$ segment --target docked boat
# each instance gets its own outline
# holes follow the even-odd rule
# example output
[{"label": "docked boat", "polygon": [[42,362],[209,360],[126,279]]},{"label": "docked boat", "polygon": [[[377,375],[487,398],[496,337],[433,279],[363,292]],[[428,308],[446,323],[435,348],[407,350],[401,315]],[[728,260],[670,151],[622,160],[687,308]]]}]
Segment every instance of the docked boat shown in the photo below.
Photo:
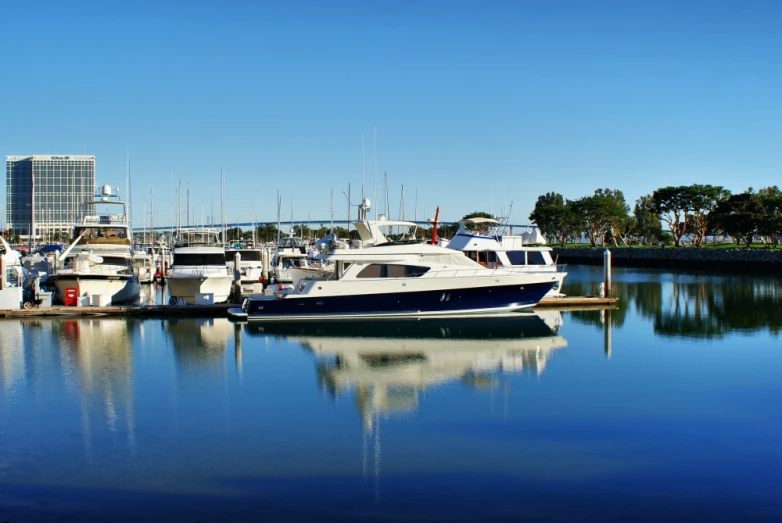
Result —
[{"label": "docked boat", "polygon": [[152,283],[154,279],[157,269],[154,254],[146,249],[137,249],[133,254],[132,260],[134,269],[141,283]]},{"label": "docked boat", "polygon": [[538,272],[549,272],[556,278],[556,282],[546,296],[564,296],[560,293],[566,272],[563,265],[557,265],[551,255],[551,248],[539,245],[531,245],[521,236],[500,235],[498,228],[498,220],[487,218],[477,217],[469,219],[462,220],[456,234],[444,245],[448,248],[464,252],[466,256],[484,266],[491,268],[515,268]]},{"label": "docked boat", "polygon": [[4,285],[8,287],[18,287],[22,285],[23,281],[23,271],[21,259],[22,257],[20,253],[12,248],[2,236],[0,236],[0,257],[2,257],[5,273],[3,281]]},{"label": "docked boat", "polygon": [[252,243],[241,243],[231,248],[226,250],[226,262],[229,269],[232,273],[235,269],[234,265],[235,255],[239,254],[241,258],[239,267],[241,288],[243,294],[253,294],[263,292],[263,266],[262,257],[263,251]]},{"label": "docked boat", "polygon": [[176,305],[180,300],[189,305],[196,304],[196,294],[212,294],[213,303],[225,302],[230,295],[233,278],[226,264],[226,255],[223,245],[219,242],[218,230],[210,228],[182,229],[173,250],[173,260],[168,281],[169,302]]},{"label": "docked boat", "polygon": [[76,295],[81,298],[98,295],[109,296],[112,304],[120,304],[134,302],[139,298],[141,288],[139,280],[133,269],[131,235],[127,221],[126,206],[117,195],[112,195],[111,185],[104,185],[101,189],[101,193],[92,200],[84,203],[83,215],[74,228],[73,241],[60,256],[56,270],[49,277],[49,281],[55,285],[61,299],[68,295],[67,289],[76,289]]},{"label": "docked boat", "polygon": [[241,308],[229,309],[229,316],[237,320],[274,321],[294,320],[417,317],[452,315],[468,315],[507,312],[532,307],[550,290],[557,280],[555,273],[533,272],[517,268],[490,269],[453,250],[422,243],[416,239],[414,227],[412,233],[404,233],[392,241],[379,231],[379,222],[359,221],[355,225],[366,248],[334,251],[319,258],[336,269],[328,280],[302,279],[293,289],[283,288],[269,295],[253,296],[246,299]]}]

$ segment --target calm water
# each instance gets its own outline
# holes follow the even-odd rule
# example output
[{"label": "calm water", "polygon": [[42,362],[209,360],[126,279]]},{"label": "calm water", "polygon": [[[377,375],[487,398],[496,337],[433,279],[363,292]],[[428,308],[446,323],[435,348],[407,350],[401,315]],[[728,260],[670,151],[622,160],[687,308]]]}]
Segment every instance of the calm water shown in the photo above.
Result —
[{"label": "calm water", "polygon": [[[313,520],[570,521],[782,520],[782,279],[616,270],[614,277],[622,308],[612,312],[549,313],[493,321],[357,323],[268,328],[233,325],[226,320],[136,321],[101,319],[0,321],[0,521],[274,521]],[[565,291],[573,295],[596,293],[599,269],[572,267]]]}]

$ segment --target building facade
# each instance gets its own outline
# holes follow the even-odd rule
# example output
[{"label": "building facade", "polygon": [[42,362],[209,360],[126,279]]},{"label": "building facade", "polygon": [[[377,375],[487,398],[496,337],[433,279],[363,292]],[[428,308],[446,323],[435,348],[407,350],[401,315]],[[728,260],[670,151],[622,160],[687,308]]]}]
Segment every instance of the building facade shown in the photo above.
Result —
[{"label": "building facade", "polygon": [[70,234],[85,201],[90,200],[95,190],[95,157],[91,155],[33,155],[31,156],[7,156],[6,203],[6,214],[7,228],[13,229],[15,234],[29,239],[31,229],[34,238],[46,240]]}]

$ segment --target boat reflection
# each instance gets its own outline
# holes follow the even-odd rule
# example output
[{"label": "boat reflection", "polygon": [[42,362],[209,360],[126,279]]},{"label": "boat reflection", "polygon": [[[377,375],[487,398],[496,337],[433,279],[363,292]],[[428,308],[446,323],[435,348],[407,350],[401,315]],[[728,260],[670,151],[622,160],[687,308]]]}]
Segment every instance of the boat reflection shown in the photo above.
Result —
[{"label": "boat reflection", "polygon": [[193,371],[202,370],[210,371],[223,365],[224,355],[229,340],[233,339],[234,324],[225,318],[188,318],[184,319],[172,319],[161,323],[173,345],[175,359],[180,370],[186,373]]},{"label": "boat reflection", "polygon": [[567,341],[556,333],[562,319],[558,311],[543,313],[519,313],[504,317],[383,321],[369,321],[292,324],[247,324],[245,328],[249,335],[279,335],[300,345],[317,356],[317,378],[321,387],[335,398],[353,391],[365,430],[371,430],[373,418],[412,411],[418,405],[419,393],[431,387],[457,381],[471,387],[492,387],[503,374],[529,372],[539,375],[543,372],[552,351],[567,346]]}]

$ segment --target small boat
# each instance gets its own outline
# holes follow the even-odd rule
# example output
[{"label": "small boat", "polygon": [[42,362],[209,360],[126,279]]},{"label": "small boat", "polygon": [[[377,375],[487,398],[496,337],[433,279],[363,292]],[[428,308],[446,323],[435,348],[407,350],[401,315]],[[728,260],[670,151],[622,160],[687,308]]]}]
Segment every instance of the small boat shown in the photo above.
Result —
[{"label": "small boat", "polygon": [[226,265],[226,256],[224,248],[220,242],[217,229],[209,228],[182,229],[173,250],[173,260],[168,281],[169,303],[175,304],[181,301],[189,305],[196,304],[196,294],[213,294],[213,303],[221,303],[226,301],[230,295],[233,278]]},{"label": "small boat", "polygon": [[1,235],[0,238],[0,256],[3,260],[3,264],[5,268],[4,283],[5,287],[17,287],[22,286],[23,280],[23,271],[21,259],[21,253],[13,249]]},{"label": "small boat", "polygon": [[101,193],[92,200],[84,203],[84,214],[75,227],[73,235],[74,240],[60,256],[58,266],[49,279],[56,287],[61,299],[68,295],[67,289],[76,289],[77,297],[88,297],[97,295],[110,296],[112,305],[135,302],[139,297],[141,289],[139,280],[134,271],[132,257],[131,233],[127,221],[125,203],[119,200],[119,195],[113,195],[111,186],[105,184],[101,189]]},{"label": "small boat", "polygon": [[157,272],[154,255],[144,250],[136,250],[132,256],[134,270],[138,276],[139,280],[142,284],[148,283],[152,283]]},{"label": "small boat", "polygon": [[233,274],[235,255],[239,254],[241,258],[240,263],[240,281],[243,294],[254,294],[263,292],[263,270],[262,257],[263,251],[252,243],[245,242],[241,242],[226,250],[226,262],[229,269]]},{"label": "small boat", "polygon": [[452,250],[422,243],[415,236],[415,223],[404,222],[411,229],[395,239],[386,238],[379,230],[380,223],[363,220],[355,223],[363,244],[372,246],[359,249],[340,249],[318,257],[336,268],[328,280],[302,279],[294,288],[284,287],[273,294],[247,297],[240,308],[228,309],[229,317],[238,320],[267,321],[297,321],[323,318],[338,319],[422,317],[453,315],[460,316],[514,311],[534,306],[557,282],[557,274],[513,268],[490,269]]},{"label": "small boat", "polygon": [[478,217],[462,220],[456,235],[446,243],[440,243],[448,248],[461,251],[471,259],[488,268],[517,268],[537,272],[549,272],[555,275],[557,281],[547,295],[548,297],[563,296],[560,292],[565,277],[564,266],[556,264],[551,255],[552,249],[546,246],[530,245],[531,237],[517,236],[501,235],[498,230],[499,220],[489,218]]}]

